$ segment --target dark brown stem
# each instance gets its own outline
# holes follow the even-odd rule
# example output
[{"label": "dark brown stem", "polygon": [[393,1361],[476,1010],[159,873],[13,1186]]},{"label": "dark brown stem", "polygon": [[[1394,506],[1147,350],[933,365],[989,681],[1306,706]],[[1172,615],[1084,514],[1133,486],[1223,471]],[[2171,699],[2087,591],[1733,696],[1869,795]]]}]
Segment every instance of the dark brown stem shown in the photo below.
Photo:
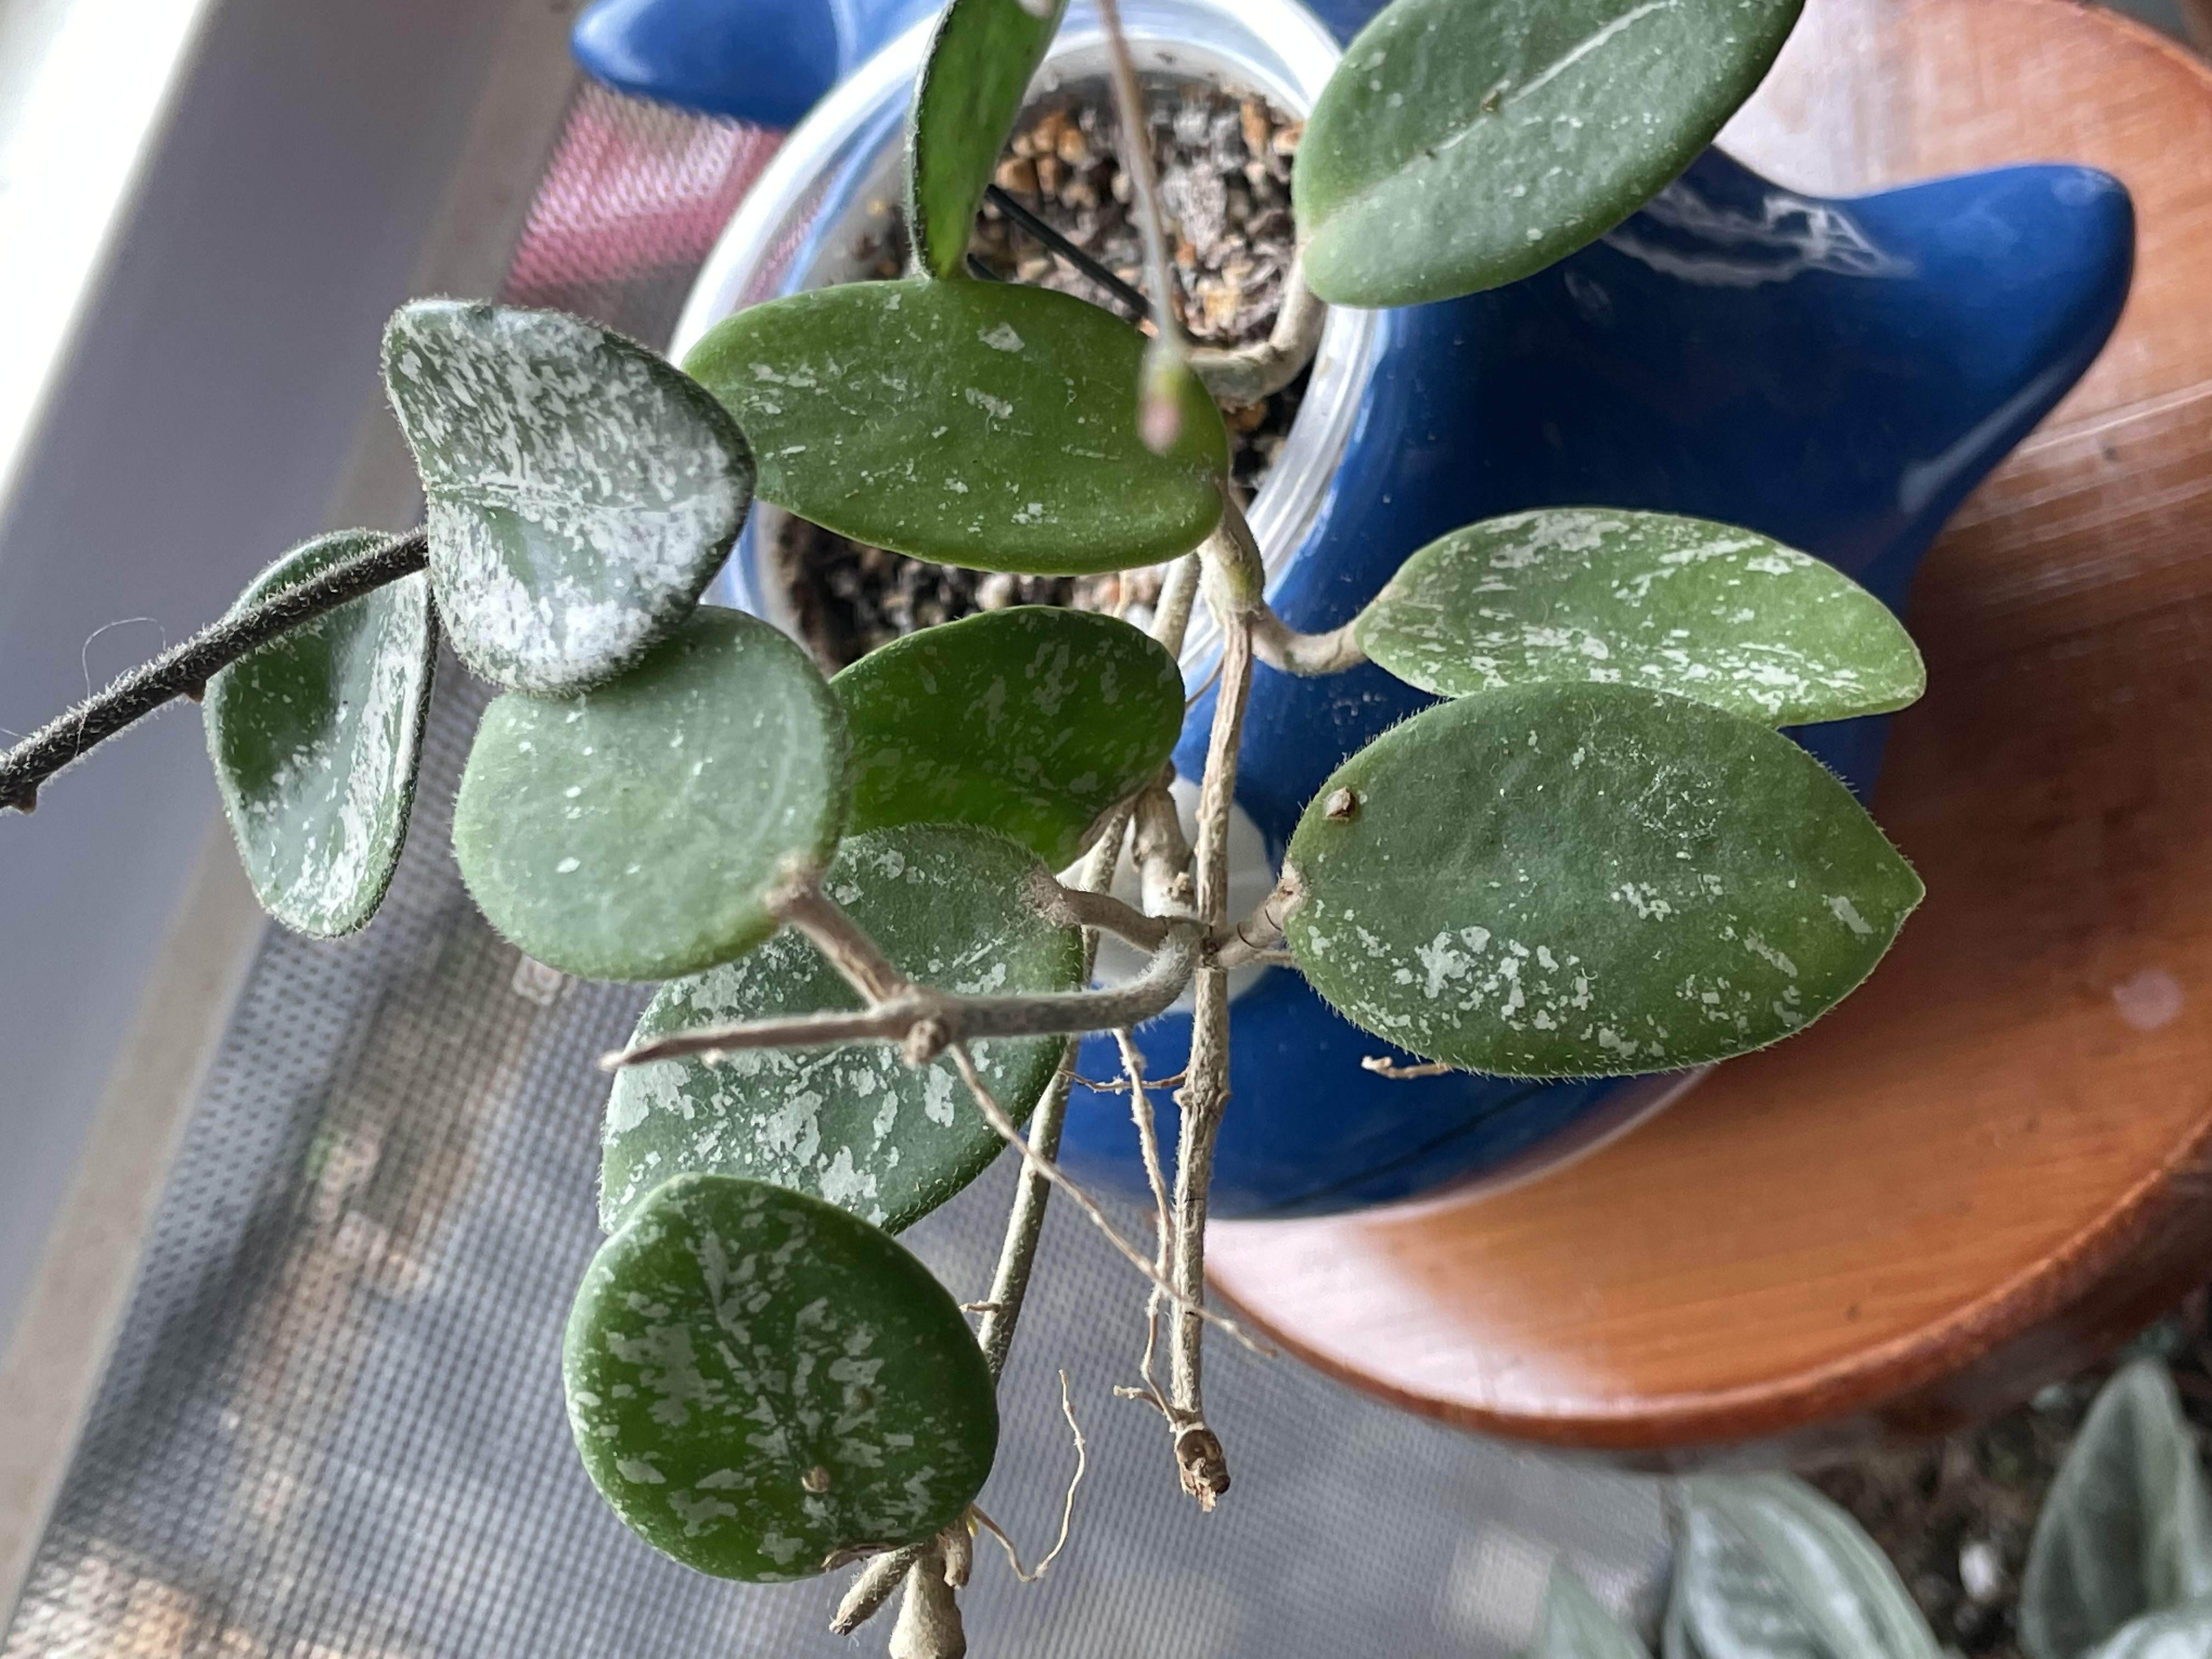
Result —
[{"label": "dark brown stem", "polygon": [[179,696],[199,697],[214,675],[257,649],[383,586],[426,568],[427,535],[419,531],[333,566],[311,580],[233,613],[151,661],[125,673],[104,690],[0,756],[0,810],[32,811],[44,782],[94,748]]}]

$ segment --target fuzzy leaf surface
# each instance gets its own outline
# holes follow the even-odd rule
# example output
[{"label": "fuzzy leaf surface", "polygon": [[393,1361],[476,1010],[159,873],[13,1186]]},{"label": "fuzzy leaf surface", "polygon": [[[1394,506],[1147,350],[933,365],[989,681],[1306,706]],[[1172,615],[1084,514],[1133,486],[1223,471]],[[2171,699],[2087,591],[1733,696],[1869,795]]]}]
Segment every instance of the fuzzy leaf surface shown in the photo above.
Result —
[{"label": "fuzzy leaf surface", "polygon": [[2212,1601],[2202,1601],[2167,1612],[2148,1614],[2131,1622],[2085,1656],[2083,1659],[2212,1659]]},{"label": "fuzzy leaf surface", "polygon": [[1563,1559],[1553,1561],[1534,1632],[1522,1659],[1650,1659],[1641,1641],[1621,1626],[1593,1595]]},{"label": "fuzzy leaf surface", "polygon": [[1160,562],[1195,547],[1219,520],[1228,446],[1220,415],[1194,377],[1187,377],[1181,437],[1169,455],[1153,455],[1139,438],[1138,392],[1146,337],[1117,318],[1064,294],[1012,284],[921,279],[846,284],[756,305],[720,323],[688,356],[685,367],[720,399],[752,440],[760,461],[760,496],[845,537],[907,555],[975,568],[1074,575]]},{"label": "fuzzy leaf surface", "polygon": [[1674,1592],[1692,1653],[1723,1659],[1771,1655],[1795,1659],[1940,1659],[1939,1646],[1893,1565],[1847,1513],[1802,1481],[1785,1475],[1692,1480],[1683,1486],[1684,1529]]},{"label": "fuzzy leaf surface", "polygon": [[853,737],[854,830],[919,821],[985,824],[1023,842],[1057,870],[1073,860],[1097,816],[1161,770],[1175,746],[1184,719],[1184,685],[1175,659],[1145,632],[1111,617],[1066,609],[1032,605],[984,613],[894,640],[842,672],[830,683],[846,710]]},{"label": "fuzzy leaf surface", "polygon": [[1617,226],[1689,165],[1762,78],[1796,19],[1801,0],[1395,0],[1355,38],[1315,106],[1297,157],[1292,189],[1300,229],[1310,237],[1304,270],[1315,294],[1338,304],[1380,307],[1443,299],[1502,285],[1543,268]]},{"label": "fuzzy leaf surface", "polygon": [[699,971],[743,954],[776,930],[766,898],[787,864],[824,868],[833,854],[848,803],[846,732],[840,706],[801,649],[767,623],[739,612],[706,606],[621,680],[565,699],[504,694],[486,709],[464,772],[455,810],[453,843],[464,879],[489,921],[532,957],[580,977],[656,980]]},{"label": "fuzzy leaf surface", "polygon": [[[658,1183],[678,1173],[705,1170],[750,1176],[823,1198],[896,1233],[963,1189],[996,1158],[1004,1143],[975,1108],[947,1057],[916,1071],[892,1044],[853,1043],[830,1048],[738,1051],[714,1066],[692,1059],[631,1067],[618,1074],[607,1111],[601,1190],[602,1225],[620,1227]],[[824,887],[909,978],[965,994],[1077,991],[1084,979],[1081,931],[1048,923],[1024,899],[1049,887],[1051,875],[1028,850],[988,831],[952,825],[910,825],[847,838]],[[862,1006],[861,1000],[807,940],[787,929],[740,960],[663,988],[642,1018],[634,1042],[707,1026]],[[1024,1121],[1053,1078],[1065,1047],[1061,1038],[979,1041],[973,1048],[991,1092],[1017,1121]]]},{"label": "fuzzy leaf surface", "polygon": [[[264,908],[287,927],[315,937],[339,937],[365,926],[384,898],[399,856],[410,811],[433,677],[434,632],[425,578],[417,573],[347,604],[246,656],[210,679],[203,707],[206,737],[226,814],[245,869]],[[233,609],[242,610],[388,542],[386,533],[352,530],[319,537],[286,553],[253,581]]]},{"label": "fuzzy leaf surface", "polygon": [[1354,633],[1370,657],[1395,676],[1429,691],[1453,697],[1547,679],[1626,684],[1690,697],[1778,726],[1893,711],[1917,700],[1925,688],[1924,666],[1909,634],[1881,601],[1829,565],[1746,530],[1674,515],[1593,509],[1560,509],[1516,514],[1456,530],[1415,553],[1359,617]]},{"label": "fuzzy leaf surface", "polygon": [[1495,692],[1432,707],[1368,745],[1326,781],[1291,837],[1286,864],[1302,890],[1287,906],[1289,944],[1297,964],[1322,994],[1361,1027],[1431,1059],[1492,1074],[1544,1078],[1635,1074],[1699,1064],[1762,1047],[1796,1031],[1856,987],[1877,963],[1923,890],[1910,867],[1838,780],[1792,742],[1760,725],[1694,702],[1626,686],[1552,684]]},{"label": "fuzzy leaf surface", "polygon": [[1020,0],[950,0],[939,21],[915,93],[910,138],[909,216],[915,244],[930,274],[940,278],[962,277],[975,219],[1030,82],[1059,27],[1066,0],[1053,0],[1040,18]]},{"label": "fuzzy leaf surface", "polygon": [[693,1174],[664,1184],[592,1261],[567,1323],[563,1367],[571,1429],[593,1483],[623,1520],[651,1545],[687,1565],[719,1577],[763,1583],[813,1577],[835,1551],[922,1541],[958,1516],[980,1488],[994,1457],[998,1427],[994,1389],[980,1351],[955,1301],[920,1262],[880,1231],[820,1199],[728,1176]]},{"label": "fuzzy leaf surface", "polygon": [[635,663],[682,622],[729,552],[751,501],[754,463],[744,436],[715,399],[653,352],[590,324],[559,313],[428,300],[405,307],[389,324],[383,347],[386,387],[421,475],[428,502],[430,574],[441,617],[460,656],[478,675],[509,689],[556,695],[607,681]]},{"label": "fuzzy leaf surface", "polygon": [[2031,1659],[2072,1659],[2138,1617],[2212,1595],[2212,1497],[2171,1375],[2159,1361],[2143,1358],[2120,1370],[2101,1389],[2053,1481],[2033,1536],[2021,1582],[2019,1613],[2021,1645]]}]

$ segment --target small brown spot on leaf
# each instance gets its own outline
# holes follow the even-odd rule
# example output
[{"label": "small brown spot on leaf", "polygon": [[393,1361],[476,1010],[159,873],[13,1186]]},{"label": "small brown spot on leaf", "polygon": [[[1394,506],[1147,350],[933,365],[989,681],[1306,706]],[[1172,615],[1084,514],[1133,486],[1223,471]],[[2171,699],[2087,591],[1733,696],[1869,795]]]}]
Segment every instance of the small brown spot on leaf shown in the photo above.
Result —
[{"label": "small brown spot on leaf", "polygon": [[1358,795],[1348,787],[1340,787],[1328,796],[1324,805],[1324,816],[1328,820],[1338,822],[1348,821],[1357,816],[1360,804]]}]

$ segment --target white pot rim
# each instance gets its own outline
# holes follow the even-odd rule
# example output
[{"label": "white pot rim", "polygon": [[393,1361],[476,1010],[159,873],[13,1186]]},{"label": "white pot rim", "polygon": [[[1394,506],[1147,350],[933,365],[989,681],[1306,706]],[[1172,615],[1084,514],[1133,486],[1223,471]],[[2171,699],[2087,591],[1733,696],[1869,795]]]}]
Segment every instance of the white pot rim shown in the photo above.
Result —
[{"label": "white pot rim", "polygon": [[[852,161],[864,143],[874,155],[899,131],[935,22],[929,18],[901,34],[838,87],[790,133],[715,245],[696,279],[674,332],[669,355],[679,362],[712,327],[737,310],[785,292],[790,260],[804,240],[825,174]],[[1342,57],[1334,34],[1298,0],[1121,0],[1124,27],[1142,67],[1188,67],[1257,89],[1303,118]],[[1281,453],[1247,514],[1273,579],[1305,543],[1320,518],[1380,354],[1382,331],[1377,313],[1332,307],[1306,394]],[[1041,82],[1095,72],[1103,64],[1104,36],[1089,0],[1075,0],[1039,77]],[[1212,617],[1200,608],[1182,653],[1187,673],[1202,677],[1219,647]]]}]

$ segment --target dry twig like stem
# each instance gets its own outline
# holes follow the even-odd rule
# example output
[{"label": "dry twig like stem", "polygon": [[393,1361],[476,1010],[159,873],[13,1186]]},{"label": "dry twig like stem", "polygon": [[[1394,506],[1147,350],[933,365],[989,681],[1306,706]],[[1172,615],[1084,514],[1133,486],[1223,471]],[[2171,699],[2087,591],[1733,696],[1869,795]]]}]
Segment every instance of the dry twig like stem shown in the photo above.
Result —
[{"label": "dry twig like stem", "polygon": [[902,1043],[912,1063],[921,1064],[951,1045],[982,1038],[1066,1035],[1139,1024],[1170,1006],[1190,980],[1201,953],[1200,928],[1180,919],[1170,919],[1166,939],[1140,977],[1115,989],[1000,997],[963,996],[917,984],[861,1012],[811,1014],[678,1032],[605,1056],[599,1064],[605,1070],[696,1055],[714,1064],[718,1057],[750,1048],[823,1047],[866,1040]]},{"label": "dry twig like stem", "polygon": [[1253,1352],[1272,1357],[1274,1351],[1249,1336],[1234,1322],[1180,1294],[1176,1288],[1115,1229],[1100,1205],[1071,1177],[1024,1140],[1018,1127],[989,1091],[964,1044],[954,1043],[949,1050],[974,1100],[1004,1141],[1018,1150],[1030,1169],[1063,1190],[1110,1243],[1175,1307],[1190,1319],[1216,1325]]},{"label": "dry twig like stem", "polygon": [[[1208,1511],[1230,1486],[1222,1444],[1205,1420],[1202,1394],[1202,1329],[1188,1308],[1202,1304],[1204,1294],[1204,1234],[1214,1147],[1228,1098],[1228,1005],[1225,969],[1208,962],[1194,976],[1195,1000],[1188,1079],[1176,1097],[1182,1113],[1175,1194],[1173,1285],[1176,1301],[1185,1304],[1170,1322],[1170,1420],[1178,1468],[1184,1488]],[[1200,917],[1216,933],[1227,926],[1228,832],[1243,722],[1251,683],[1251,606],[1223,609],[1223,672],[1200,797],[1196,868]],[[1251,578],[1224,571],[1213,590],[1232,605]]]},{"label": "dry twig like stem", "polygon": [[105,741],[180,696],[198,699],[212,676],[252,652],[378,588],[426,568],[428,532],[416,532],[337,563],[312,579],[222,618],[161,655],[120,676],[102,691],[58,718],[0,756],[0,810],[33,811],[44,782]]},{"label": "dry twig like stem", "polygon": [[1293,895],[1287,883],[1279,883],[1255,908],[1231,927],[1208,935],[1214,964],[1225,969],[1253,964],[1288,961],[1281,911],[1282,906]]},{"label": "dry twig like stem", "polygon": [[[1164,1277],[1171,1267],[1174,1252],[1174,1213],[1160,1152],[1156,1118],[1146,1084],[1141,1054],[1127,1029],[1115,1032],[1131,1099],[1131,1111],[1154,1205],[1156,1268]],[[1146,1299],[1146,1338],[1139,1370],[1142,1389],[1126,1391],[1131,1397],[1147,1398],[1165,1414],[1168,1409],[1152,1374],[1157,1347],[1160,1297],[1156,1291]]]},{"label": "dry twig like stem", "polygon": [[912,981],[891,963],[874,940],[844,910],[819,890],[819,870],[792,871],[781,889],[769,896],[768,908],[781,921],[802,933],[871,1006],[878,1006],[912,988]]},{"label": "dry twig like stem", "polygon": [[1167,917],[1145,914],[1105,892],[1057,886],[1038,906],[1038,910],[1056,925],[1076,926],[1112,933],[1130,944],[1147,951],[1156,951],[1165,944],[1171,924]]}]

